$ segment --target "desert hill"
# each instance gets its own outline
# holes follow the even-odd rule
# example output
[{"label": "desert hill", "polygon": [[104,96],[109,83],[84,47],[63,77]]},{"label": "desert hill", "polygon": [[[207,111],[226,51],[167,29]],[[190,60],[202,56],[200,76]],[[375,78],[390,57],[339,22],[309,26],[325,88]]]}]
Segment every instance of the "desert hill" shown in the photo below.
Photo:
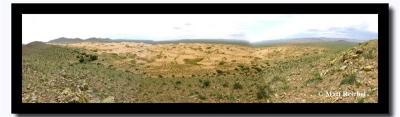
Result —
[{"label": "desert hill", "polygon": [[[23,46],[23,102],[33,103],[38,102],[58,102],[67,103],[76,102],[80,103],[117,102],[125,103],[140,102],[174,102],[243,103],[350,103],[377,103],[377,40],[373,40],[359,44],[340,40],[335,41],[291,43],[285,43],[268,46],[255,47],[239,44],[207,43],[199,42],[177,43],[173,42],[163,43],[128,42],[124,41],[99,42],[93,41],[66,43],[47,43],[37,42],[28,44]],[[325,91],[367,92],[367,96],[330,97],[318,95],[320,92],[324,95]]]}]

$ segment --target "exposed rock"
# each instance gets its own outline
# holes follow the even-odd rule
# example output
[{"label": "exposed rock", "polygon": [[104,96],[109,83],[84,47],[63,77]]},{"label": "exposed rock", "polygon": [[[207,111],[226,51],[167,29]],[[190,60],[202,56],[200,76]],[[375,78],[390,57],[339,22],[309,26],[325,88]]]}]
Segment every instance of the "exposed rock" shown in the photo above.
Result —
[{"label": "exposed rock", "polygon": [[114,103],[114,101],[115,101],[113,96],[110,96],[106,98],[101,101],[103,103]]},{"label": "exposed rock", "polygon": [[332,64],[336,63],[336,59],[335,59],[331,61],[330,60],[330,65],[334,65]]},{"label": "exposed rock", "polygon": [[327,70],[323,70],[321,74],[319,75],[324,76],[330,71],[328,68]]},{"label": "exposed rock", "polygon": [[69,88],[65,88],[62,92],[61,94],[63,95],[67,95],[71,93],[71,89]]},{"label": "exposed rock", "polygon": [[358,55],[356,54],[350,56],[352,57],[350,58],[354,59],[358,59]]},{"label": "exposed rock", "polygon": [[89,89],[89,87],[87,83],[83,83],[80,85],[78,85],[78,87],[81,91],[85,91]]},{"label": "exposed rock", "polygon": [[366,71],[370,71],[375,67],[371,66],[367,66],[362,68],[364,69],[362,70]]},{"label": "exposed rock", "polygon": [[67,101],[69,103],[79,103],[80,102],[80,98],[76,96],[73,96],[75,97],[71,97],[73,98]]},{"label": "exposed rock", "polygon": [[340,70],[344,70],[348,67],[347,66],[344,66],[340,67]]},{"label": "exposed rock", "polygon": [[33,102],[37,102],[37,96],[33,94],[31,98],[32,103]]},{"label": "exposed rock", "polygon": [[278,94],[274,94],[275,98],[276,97],[280,96]]},{"label": "exposed rock", "polygon": [[354,69],[350,72],[353,73],[357,73],[358,69]]},{"label": "exposed rock", "polygon": [[356,52],[356,54],[362,54],[363,52],[363,50],[361,49],[357,49]]},{"label": "exposed rock", "polygon": [[91,103],[100,103],[101,101],[99,98],[95,97],[93,98],[88,102]]}]

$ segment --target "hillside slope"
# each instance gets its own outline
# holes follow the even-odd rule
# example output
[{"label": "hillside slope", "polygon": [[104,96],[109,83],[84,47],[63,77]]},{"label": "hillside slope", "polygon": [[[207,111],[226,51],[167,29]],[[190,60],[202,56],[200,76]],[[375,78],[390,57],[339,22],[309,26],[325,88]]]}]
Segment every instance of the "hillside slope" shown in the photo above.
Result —
[{"label": "hillside slope", "polygon": [[[37,102],[46,103],[65,103],[88,102],[115,102],[115,100],[125,100],[129,101],[131,97],[135,95],[137,85],[136,82],[127,82],[130,81],[134,81],[138,76],[135,74],[130,73],[107,68],[107,67],[100,64],[90,56],[97,56],[94,54],[90,54],[83,51],[46,44],[39,42],[35,42],[23,46],[22,53],[22,93],[22,103],[33,103]],[[81,62],[80,58],[84,58]]]},{"label": "hillside slope", "polygon": [[349,49],[328,56],[310,64],[309,69],[301,70],[299,74],[290,76],[293,81],[292,84],[296,90],[291,90],[283,97],[288,100],[298,97],[298,95],[303,95],[301,99],[305,102],[326,102],[330,103],[334,102],[355,103],[377,103],[378,99],[378,94],[377,90],[378,81],[377,40],[371,40]]}]

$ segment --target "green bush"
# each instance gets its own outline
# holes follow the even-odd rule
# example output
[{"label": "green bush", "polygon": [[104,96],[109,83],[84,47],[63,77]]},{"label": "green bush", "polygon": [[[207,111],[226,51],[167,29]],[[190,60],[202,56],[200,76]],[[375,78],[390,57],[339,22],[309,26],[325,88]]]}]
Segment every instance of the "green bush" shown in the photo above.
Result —
[{"label": "green bush", "polygon": [[262,70],[262,69],[258,67],[254,67],[254,68],[257,72],[261,72]]},{"label": "green bush", "polygon": [[89,57],[89,61],[94,61],[98,59],[98,56],[96,55],[90,55]]},{"label": "green bush", "polygon": [[224,61],[221,61],[220,60],[219,65],[223,65],[227,62]]},{"label": "green bush", "polygon": [[246,72],[247,72],[251,69],[249,67],[245,66],[242,64],[240,64],[239,66],[238,64],[239,70]]},{"label": "green bush", "polygon": [[321,77],[319,72],[315,72],[317,73],[314,73],[314,77],[313,78],[306,81],[306,83],[312,83],[322,81],[322,77]]},{"label": "green bush", "polygon": [[354,74],[346,75],[345,74],[345,78],[341,81],[340,85],[349,84],[355,84],[356,82],[356,74],[352,73]]},{"label": "green bush", "polygon": [[210,81],[209,80],[200,81],[202,82],[202,88],[206,88],[210,86]]},{"label": "green bush", "polygon": [[236,82],[235,84],[234,82],[233,89],[242,89],[242,85],[240,83]]},{"label": "green bush", "polygon": [[84,63],[85,60],[83,56],[80,56],[79,61],[80,63]]},{"label": "green bush", "polygon": [[374,57],[374,51],[372,50],[368,50],[368,51],[362,54],[362,56],[366,59],[373,59]]},{"label": "green bush", "polygon": [[203,100],[207,99],[207,97],[199,94],[199,96],[198,94],[199,99]]},{"label": "green bush", "polygon": [[179,81],[176,81],[175,84],[177,85],[179,85],[183,82]]},{"label": "green bush", "polygon": [[197,63],[201,61],[205,58],[196,58],[194,59],[186,59],[182,60],[186,63],[185,64],[200,65]]},{"label": "green bush", "polygon": [[365,103],[365,98],[359,98],[358,100],[357,98],[357,103]]},{"label": "green bush", "polygon": [[270,91],[268,87],[266,86],[260,86],[262,87],[258,87],[258,90],[256,94],[257,95],[257,99],[262,99],[271,97],[270,96]]},{"label": "green bush", "polygon": [[226,82],[221,86],[226,87],[230,86],[229,85],[229,84],[230,83]]},{"label": "green bush", "polygon": [[223,74],[223,71],[222,70],[218,70],[217,68],[216,72],[220,75],[221,74]]}]

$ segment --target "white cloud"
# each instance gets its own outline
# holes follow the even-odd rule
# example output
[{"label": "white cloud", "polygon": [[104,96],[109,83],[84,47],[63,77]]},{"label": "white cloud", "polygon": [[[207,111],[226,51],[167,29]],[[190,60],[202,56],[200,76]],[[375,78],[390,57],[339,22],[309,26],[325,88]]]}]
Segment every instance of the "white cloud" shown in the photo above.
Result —
[{"label": "white cloud", "polygon": [[[300,14],[298,15],[291,15],[291,17],[286,20],[284,24],[280,26],[270,30],[266,31],[266,33],[258,35],[254,35],[254,40],[274,39],[285,38],[294,38],[290,36],[306,32],[309,30],[326,30],[332,28],[355,28],[361,30],[366,30],[372,33],[377,33],[378,23],[378,19],[377,15],[369,15],[347,14]],[[327,36],[327,32],[314,32],[316,37]],[[342,37],[339,34],[338,37]],[[263,36],[265,38],[259,38]],[[334,33],[333,31],[329,33]]]},{"label": "white cloud", "polygon": [[256,41],[273,39],[288,38],[294,35],[305,32],[311,29],[319,30],[323,30],[331,28],[345,28],[350,27],[377,33],[378,18],[376,14],[295,14],[291,15],[287,14],[23,14],[23,43],[28,43],[34,41],[48,41],[59,37],[82,38],[96,37],[113,38],[145,39],[158,40],[163,40],[189,38],[239,38],[251,41]]}]

